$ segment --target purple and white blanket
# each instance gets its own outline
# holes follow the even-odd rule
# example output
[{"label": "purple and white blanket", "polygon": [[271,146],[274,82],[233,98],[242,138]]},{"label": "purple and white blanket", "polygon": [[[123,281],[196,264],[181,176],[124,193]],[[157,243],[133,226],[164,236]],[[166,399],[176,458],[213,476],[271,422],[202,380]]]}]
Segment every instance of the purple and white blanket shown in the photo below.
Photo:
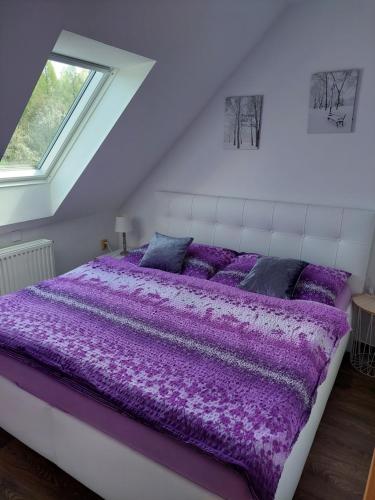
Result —
[{"label": "purple and white blanket", "polygon": [[319,384],[325,377],[327,365],[338,342],[348,329],[346,315],[338,309],[313,302],[283,300],[254,294],[215,282],[143,268],[107,257],[93,261],[57,278],[0,298],[0,348],[71,379],[72,386],[96,394],[121,411],[159,430],[165,431],[186,443],[194,445],[218,459],[239,468],[246,475],[253,497],[265,499],[273,498],[283,466],[300,431],[308,418]]}]

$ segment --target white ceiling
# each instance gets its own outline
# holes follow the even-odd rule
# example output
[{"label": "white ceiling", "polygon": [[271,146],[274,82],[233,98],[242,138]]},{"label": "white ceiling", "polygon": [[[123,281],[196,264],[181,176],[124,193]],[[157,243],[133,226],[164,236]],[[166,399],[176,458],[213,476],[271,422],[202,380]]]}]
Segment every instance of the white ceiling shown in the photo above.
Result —
[{"label": "white ceiling", "polygon": [[235,69],[266,32],[290,1],[288,0],[50,0],[0,0],[0,75],[0,152],[5,148],[45,61],[61,30],[65,29],[156,60],[156,65],[58,211],[57,218],[72,217],[120,206],[128,196],[165,154],[202,109],[218,88]]}]

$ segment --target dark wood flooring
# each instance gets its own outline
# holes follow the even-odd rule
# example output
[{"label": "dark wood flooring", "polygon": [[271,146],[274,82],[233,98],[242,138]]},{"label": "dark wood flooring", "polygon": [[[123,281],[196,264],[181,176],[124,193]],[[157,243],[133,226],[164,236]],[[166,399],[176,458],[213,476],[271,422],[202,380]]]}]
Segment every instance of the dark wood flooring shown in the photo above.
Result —
[{"label": "dark wood flooring", "polygon": [[4,431],[0,429],[0,500],[97,500],[101,498],[98,496],[50,462],[27,447]]},{"label": "dark wood flooring", "polygon": [[342,364],[316,436],[295,496],[295,500],[356,500],[362,499],[370,466],[372,454],[375,447],[375,380],[356,372],[351,366],[347,357]]},{"label": "dark wood flooring", "polygon": [[[363,376],[352,369],[347,359],[345,359],[339,373],[296,493],[295,500],[358,500],[362,498],[375,442],[375,380]],[[100,498],[57,467],[28,448],[0,428],[0,500],[96,500]]]}]

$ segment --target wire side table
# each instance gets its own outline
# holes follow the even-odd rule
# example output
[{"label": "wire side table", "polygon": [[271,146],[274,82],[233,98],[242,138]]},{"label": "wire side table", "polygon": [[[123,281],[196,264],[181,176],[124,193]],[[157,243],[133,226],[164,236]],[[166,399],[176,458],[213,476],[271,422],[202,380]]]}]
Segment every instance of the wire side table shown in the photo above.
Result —
[{"label": "wire side table", "polygon": [[355,306],[353,313],[353,323],[352,344],[350,356],[351,363],[354,368],[365,375],[375,378],[375,295],[363,294],[352,297],[353,303]]}]

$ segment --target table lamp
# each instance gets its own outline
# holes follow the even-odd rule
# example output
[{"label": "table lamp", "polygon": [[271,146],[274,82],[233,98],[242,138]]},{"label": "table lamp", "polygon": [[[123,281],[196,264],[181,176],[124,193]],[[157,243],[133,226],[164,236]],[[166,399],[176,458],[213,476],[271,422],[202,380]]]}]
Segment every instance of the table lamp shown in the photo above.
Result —
[{"label": "table lamp", "polygon": [[120,233],[122,233],[123,241],[123,250],[120,255],[124,255],[127,253],[126,236],[126,232],[130,230],[130,224],[128,220],[125,216],[118,216],[117,218],[116,216],[115,228],[115,232]]}]

